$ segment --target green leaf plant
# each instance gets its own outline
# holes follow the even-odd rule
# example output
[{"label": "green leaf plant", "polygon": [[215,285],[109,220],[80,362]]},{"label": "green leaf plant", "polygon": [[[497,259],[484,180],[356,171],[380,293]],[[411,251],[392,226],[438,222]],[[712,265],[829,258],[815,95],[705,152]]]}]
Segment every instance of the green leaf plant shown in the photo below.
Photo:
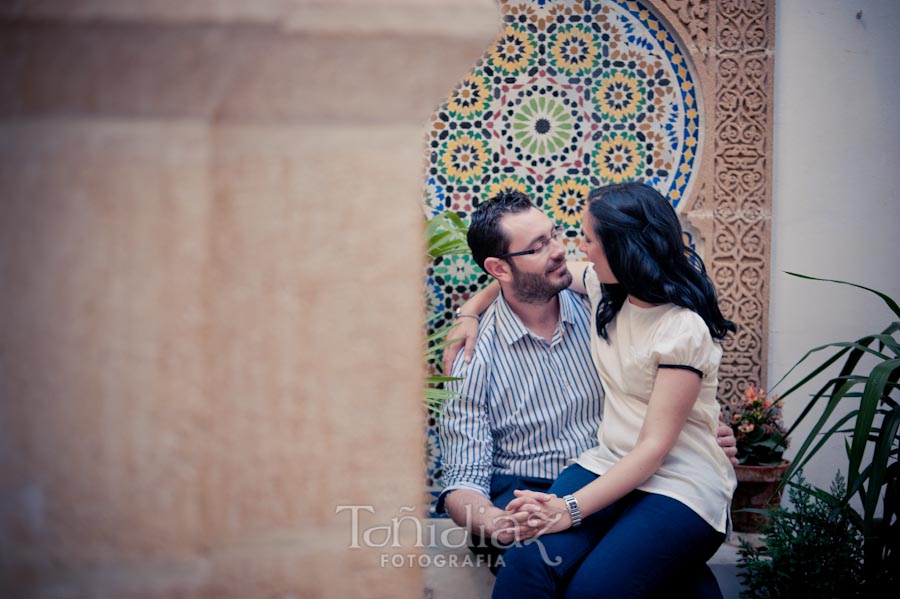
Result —
[{"label": "green leaf plant", "polygon": [[790,482],[789,496],[793,507],[789,510],[781,508],[768,510],[769,518],[763,526],[764,546],[753,546],[745,539],[741,539],[739,574],[744,587],[740,596],[744,599],[808,598],[813,599],[850,599],[868,596],[862,593],[862,541],[859,531],[852,525],[850,508],[835,498],[846,495],[846,485],[840,473],[835,476],[829,494],[809,485],[798,470],[796,482]]},{"label": "green leaf plant", "polygon": [[[863,538],[863,589],[875,592],[888,586],[895,586],[900,576],[900,524],[897,519],[900,508],[900,481],[898,460],[900,417],[900,393],[897,388],[900,375],[900,307],[892,298],[881,292],[848,282],[813,277],[787,272],[791,276],[852,286],[874,294],[883,300],[893,314],[889,323],[879,332],[865,335],[853,341],[829,343],[809,350],[775,385],[779,384],[799,367],[812,368],[801,380],[780,395],[783,402],[833,365],[841,364],[839,374],[830,378],[813,393],[797,419],[788,431],[788,436],[819,407],[819,415],[806,438],[801,443],[784,481],[796,477],[805,464],[834,436],[843,436],[847,459],[847,485],[839,496],[832,496],[836,510],[849,507],[852,497],[858,496],[863,510],[850,509],[850,520]],[[828,357],[812,366],[814,359],[824,354]],[[817,488],[820,497],[830,494]],[[838,417],[836,411],[840,405],[843,416]]]},{"label": "green leaf plant", "polygon": [[469,254],[469,249],[466,237],[468,229],[462,220],[456,213],[448,211],[435,216],[426,222],[426,230],[427,252],[432,259],[448,255]]},{"label": "green leaf plant", "polygon": [[[425,400],[426,406],[431,412],[439,413],[444,402],[453,398],[458,394],[442,387],[443,383],[460,379],[460,378],[437,374],[426,377]],[[447,325],[431,333],[426,339],[424,356],[426,364],[431,362],[439,365],[442,350],[450,342],[444,339],[453,325]]]},{"label": "green leaf plant", "polygon": [[[467,254],[469,250],[466,238],[468,228],[460,217],[454,212],[446,211],[426,221],[426,250],[429,257],[433,259],[448,255]],[[458,394],[443,387],[443,383],[460,379],[440,374],[433,374],[426,377],[425,404],[430,412],[439,413],[444,403]],[[439,369],[442,350],[450,343],[445,338],[454,325],[450,324],[435,330],[428,335],[425,342],[424,360],[426,364],[432,364]]]}]

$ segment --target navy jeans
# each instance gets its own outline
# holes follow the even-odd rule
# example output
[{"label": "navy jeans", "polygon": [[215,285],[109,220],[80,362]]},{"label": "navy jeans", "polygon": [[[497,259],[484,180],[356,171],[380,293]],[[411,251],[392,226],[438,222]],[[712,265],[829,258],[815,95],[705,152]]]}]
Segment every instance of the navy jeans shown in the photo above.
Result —
[{"label": "navy jeans", "polygon": [[[684,596],[721,597],[717,582],[705,564],[725,538],[691,510],[676,500],[660,495],[634,491],[620,501],[586,518],[580,527],[544,536],[508,549],[504,556],[505,566],[499,570],[493,594],[494,599],[537,597],[604,598],[652,597],[657,594]],[[598,477],[576,464],[565,470],[548,491],[561,496],[574,492]],[[692,584],[687,588],[676,586],[685,572],[698,573],[708,572],[698,587]]]}]

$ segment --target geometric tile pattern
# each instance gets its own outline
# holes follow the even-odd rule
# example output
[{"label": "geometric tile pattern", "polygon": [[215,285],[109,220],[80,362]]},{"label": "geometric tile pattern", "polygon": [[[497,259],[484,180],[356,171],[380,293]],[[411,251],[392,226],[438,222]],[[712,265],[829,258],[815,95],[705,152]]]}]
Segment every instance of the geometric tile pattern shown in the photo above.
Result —
[{"label": "geometric tile pattern", "polygon": [[[467,220],[472,209],[501,189],[514,188],[524,191],[565,230],[565,243],[570,257],[578,257],[578,223],[588,189],[607,183],[641,179],[658,189],[677,208],[696,176],[701,126],[697,86],[689,66],[689,57],[663,23],[644,3],[634,0],[501,0],[503,31],[433,115],[427,129],[425,210],[428,218],[449,209]],[[467,255],[435,259],[426,272],[428,304],[433,329],[448,323],[453,309],[488,280]],[[431,496],[436,495],[441,463],[433,421],[428,430],[428,485]]]}]

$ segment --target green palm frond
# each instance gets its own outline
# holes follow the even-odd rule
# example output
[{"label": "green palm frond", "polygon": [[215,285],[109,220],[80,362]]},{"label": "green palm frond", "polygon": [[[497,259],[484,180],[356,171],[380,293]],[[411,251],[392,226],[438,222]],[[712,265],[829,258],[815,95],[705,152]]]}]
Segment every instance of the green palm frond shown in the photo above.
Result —
[{"label": "green palm frond", "polygon": [[[454,212],[446,211],[426,221],[426,233],[427,253],[432,258],[458,254],[467,254],[469,250],[466,238],[468,228],[460,217]],[[454,399],[459,394],[443,387],[445,383],[461,379],[443,375],[432,375],[427,377],[424,398],[427,409],[433,413],[439,413],[445,402]],[[454,325],[450,324],[433,331],[425,338],[424,363],[439,365],[443,350],[451,341],[447,341],[447,335]]]},{"label": "green palm frond", "polygon": [[435,258],[447,255],[465,254],[469,252],[466,236],[468,230],[466,225],[456,213],[448,211],[436,216],[427,221],[426,228],[427,252],[430,257]]},{"label": "green palm frond", "polygon": [[[840,363],[839,374],[829,379],[812,394],[788,433],[792,432],[819,406],[819,416],[799,448],[785,480],[792,478],[835,435],[849,435],[845,442],[847,458],[847,486],[840,505],[848,507],[853,496],[858,496],[862,505],[862,513],[854,512],[852,520],[864,537],[863,557],[866,585],[879,585],[892,580],[900,549],[900,481],[898,459],[900,420],[900,339],[900,321],[891,321],[881,332],[864,336],[854,341],[830,343],[809,350],[775,386],[803,365],[809,366],[812,356],[832,350],[830,354],[780,396],[783,400],[808,384],[833,365]],[[900,318],[900,305],[885,293],[859,285],[837,280],[787,273],[800,278],[842,284],[865,290],[881,298],[896,317]],[[838,408],[850,409],[834,423],[830,423]]]}]

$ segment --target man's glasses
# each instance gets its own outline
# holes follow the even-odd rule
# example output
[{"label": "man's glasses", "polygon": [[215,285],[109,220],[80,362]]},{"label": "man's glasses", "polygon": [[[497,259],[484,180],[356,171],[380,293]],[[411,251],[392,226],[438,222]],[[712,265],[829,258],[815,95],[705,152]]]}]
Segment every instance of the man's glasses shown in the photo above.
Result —
[{"label": "man's glasses", "polygon": [[495,256],[496,258],[503,259],[524,255],[539,254],[545,251],[553,240],[558,240],[563,232],[563,227],[559,226],[554,226],[548,237],[544,237],[539,239],[528,249],[520,251],[507,253]]}]

